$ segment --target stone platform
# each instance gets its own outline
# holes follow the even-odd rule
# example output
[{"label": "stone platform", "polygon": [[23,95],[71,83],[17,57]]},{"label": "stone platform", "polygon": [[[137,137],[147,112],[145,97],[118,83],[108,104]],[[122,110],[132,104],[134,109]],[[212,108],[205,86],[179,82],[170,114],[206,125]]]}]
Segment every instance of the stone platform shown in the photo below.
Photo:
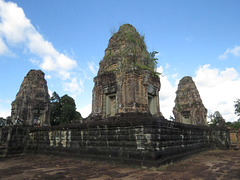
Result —
[{"label": "stone platform", "polygon": [[205,126],[190,125],[169,121],[163,118],[155,118],[142,115],[129,114],[122,117],[116,117],[98,121],[87,122],[80,124],[75,124],[62,126],[42,127],[17,127],[17,126],[1,129],[1,137],[0,139],[1,145],[5,143],[7,148],[6,156],[14,154],[25,153],[30,153],[51,154],[71,157],[77,157],[90,160],[102,160],[113,161],[118,163],[129,164],[144,166],[158,166],[162,164],[166,164],[183,158],[187,156],[207,149],[214,148],[224,149],[229,148],[229,132],[225,129],[213,130]]}]

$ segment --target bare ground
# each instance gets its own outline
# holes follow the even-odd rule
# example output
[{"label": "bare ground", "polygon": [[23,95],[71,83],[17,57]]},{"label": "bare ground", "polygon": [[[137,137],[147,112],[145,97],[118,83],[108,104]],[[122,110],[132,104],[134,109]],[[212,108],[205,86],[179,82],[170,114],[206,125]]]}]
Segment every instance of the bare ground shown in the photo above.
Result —
[{"label": "bare ground", "polygon": [[103,162],[87,161],[78,159],[66,158],[56,156],[36,155],[29,155],[7,158],[0,158],[0,179],[6,180],[29,179],[33,180],[38,179],[48,179],[52,180],[57,179],[69,179],[83,180],[87,179],[96,180],[110,180],[114,179],[139,180],[147,180],[164,179],[168,180],[173,179],[209,179],[213,180],[222,179],[240,179],[240,150],[235,151],[231,150],[225,151],[216,150],[214,151],[209,151],[201,153],[183,161],[166,166],[161,166],[158,168],[148,168],[126,167],[118,165],[115,165]]}]

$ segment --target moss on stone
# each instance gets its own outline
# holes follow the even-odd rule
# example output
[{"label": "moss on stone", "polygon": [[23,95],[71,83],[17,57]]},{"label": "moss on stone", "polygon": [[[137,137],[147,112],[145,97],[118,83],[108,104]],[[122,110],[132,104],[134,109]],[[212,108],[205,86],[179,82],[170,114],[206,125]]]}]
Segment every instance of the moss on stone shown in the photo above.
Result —
[{"label": "moss on stone", "polygon": [[160,74],[155,71],[156,63],[156,58],[152,59],[147,49],[146,44],[144,38],[145,40],[145,37],[137,32],[136,28],[129,24],[125,24],[121,26],[120,27],[118,31],[119,32],[114,33],[112,37],[110,38],[108,47],[105,51],[105,56],[103,57],[102,64],[102,69],[99,71],[113,71],[112,67],[111,69],[107,68],[110,66],[113,67],[112,64],[117,64],[116,68],[115,70],[119,72],[125,72],[130,69],[134,67],[134,68],[138,68],[144,70],[149,70],[152,74],[153,76],[157,76]]}]

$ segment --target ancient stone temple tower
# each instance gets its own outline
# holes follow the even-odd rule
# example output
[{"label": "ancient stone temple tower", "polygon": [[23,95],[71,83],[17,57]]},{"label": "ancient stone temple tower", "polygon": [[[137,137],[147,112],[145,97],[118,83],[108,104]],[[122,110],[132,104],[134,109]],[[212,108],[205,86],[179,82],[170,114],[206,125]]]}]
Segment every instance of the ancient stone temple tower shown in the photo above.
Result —
[{"label": "ancient stone temple tower", "polygon": [[187,76],[180,80],[180,82],[178,86],[178,89],[176,93],[175,106],[173,109],[174,116],[175,116],[175,121],[189,124],[202,125],[207,125],[206,116],[207,118],[207,110],[204,106],[201,99],[200,95],[194,82],[191,77]]},{"label": "ancient stone temple tower", "polygon": [[98,74],[94,79],[93,97],[92,110],[91,116],[93,117],[97,116],[103,118],[129,113],[143,113],[155,116],[159,116],[161,115],[159,107],[159,99],[160,81],[159,77],[154,70],[155,65],[153,60],[150,56],[148,51],[147,51],[143,36],[141,36],[133,26],[129,24],[124,24],[119,28],[118,32],[111,37],[103,59],[100,63]]},{"label": "ancient stone temple tower", "polygon": [[45,125],[49,125],[50,115],[50,103],[47,84],[46,80],[44,78],[44,73],[40,70],[30,70],[27,75],[24,79],[22,83],[19,91],[16,96],[16,98],[12,103],[12,109],[11,116],[13,124],[16,120],[21,120],[24,124],[28,125],[32,125],[36,124],[41,126]]}]

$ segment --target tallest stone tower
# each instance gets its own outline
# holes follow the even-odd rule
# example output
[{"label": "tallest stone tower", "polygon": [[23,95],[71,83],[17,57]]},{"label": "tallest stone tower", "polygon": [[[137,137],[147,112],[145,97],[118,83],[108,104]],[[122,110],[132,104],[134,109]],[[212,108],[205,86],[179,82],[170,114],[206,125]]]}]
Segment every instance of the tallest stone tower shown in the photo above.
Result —
[{"label": "tallest stone tower", "polygon": [[124,24],[119,28],[118,32],[113,35],[109,41],[109,43],[102,61],[100,62],[100,66],[97,77],[94,78],[93,99],[91,116],[93,117],[97,116],[101,118],[105,118],[127,113],[148,114],[154,116],[161,116],[159,105],[159,101],[160,79],[154,70],[155,64],[148,51],[147,51],[143,36],[141,36],[133,26],[129,24]]}]

